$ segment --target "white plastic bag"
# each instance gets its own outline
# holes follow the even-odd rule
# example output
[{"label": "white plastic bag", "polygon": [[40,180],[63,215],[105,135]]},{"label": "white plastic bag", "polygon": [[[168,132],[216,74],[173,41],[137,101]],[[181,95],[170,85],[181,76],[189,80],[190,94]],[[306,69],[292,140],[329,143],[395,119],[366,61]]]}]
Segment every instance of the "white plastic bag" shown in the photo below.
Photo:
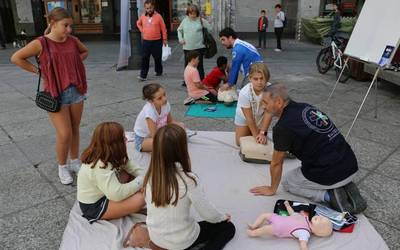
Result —
[{"label": "white plastic bag", "polygon": [[171,53],[171,48],[167,45],[163,45],[162,50],[162,61],[166,61],[168,59],[172,52]]}]

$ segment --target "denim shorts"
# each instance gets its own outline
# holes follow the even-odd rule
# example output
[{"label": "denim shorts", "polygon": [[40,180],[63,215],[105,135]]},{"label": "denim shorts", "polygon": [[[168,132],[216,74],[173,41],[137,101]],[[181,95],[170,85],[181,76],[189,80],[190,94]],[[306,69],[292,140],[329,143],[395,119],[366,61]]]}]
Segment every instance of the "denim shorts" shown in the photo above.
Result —
[{"label": "denim shorts", "polygon": [[67,88],[61,93],[61,97],[60,99],[61,105],[69,105],[78,103],[87,99],[85,95],[81,95],[79,91],[77,90],[75,86],[72,85]]},{"label": "denim shorts", "polygon": [[135,137],[134,141],[135,145],[135,149],[139,152],[141,152],[142,146],[142,144],[145,138],[140,136],[135,133]]}]

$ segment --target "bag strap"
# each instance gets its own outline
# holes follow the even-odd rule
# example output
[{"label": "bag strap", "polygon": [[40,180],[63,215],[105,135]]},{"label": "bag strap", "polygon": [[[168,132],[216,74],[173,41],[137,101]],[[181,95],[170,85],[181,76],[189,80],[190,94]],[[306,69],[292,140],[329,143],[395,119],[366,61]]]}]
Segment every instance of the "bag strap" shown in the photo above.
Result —
[{"label": "bag strap", "polygon": [[203,43],[206,47],[205,36],[205,32],[207,32],[207,30],[204,26],[203,23],[202,18],[200,15],[199,17],[202,28],[203,42]]},{"label": "bag strap", "polygon": [[40,62],[38,57],[35,57],[36,61],[38,65],[38,71],[39,75],[37,89],[37,94],[40,90],[41,76]]},{"label": "bag strap", "polygon": [[[52,60],[51,54],[47,39],[45,36],[40,37],[45,40],[45,44],[44,48],[41,49],[46,49],[48,53],[49,61],[51,72],[55,77],[55,73],[53,65]],[[36,57],[36,60],[38,64],[39,76],[37,91],[38,92],[40,91],[41,73],[40,65],[40,61],[38,57]],[[55,83],[57,92],[60,97],[61,92],[59,89],[58,83],[57,82],[55,78]]]}]

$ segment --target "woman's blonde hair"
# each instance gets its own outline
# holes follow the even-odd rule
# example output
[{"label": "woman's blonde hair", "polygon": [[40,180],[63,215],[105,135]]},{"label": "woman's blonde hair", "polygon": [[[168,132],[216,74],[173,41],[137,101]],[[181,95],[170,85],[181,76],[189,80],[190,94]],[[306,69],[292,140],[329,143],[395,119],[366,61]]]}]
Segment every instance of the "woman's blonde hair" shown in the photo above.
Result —
[{"label": "woman's blonde hair", "polygon": [[266,65],[267,64],[265,64],[261,62],[259,62],[251,64],[249,72],[249,78],[251,78],[255,73],[259,73],[263,75],[265,82],[268,82],[270,79],[270,73]]},{"label": "woman's blonde hair", "polygon": [[68,11],[61,7],[56,7],[49,13],[48,18],[49,24],[45,31],[44,32],[45,35],[49,34],[51,31],[51,26],[52,22],[56,22],[66,19],[72,18],[71,14]]}]

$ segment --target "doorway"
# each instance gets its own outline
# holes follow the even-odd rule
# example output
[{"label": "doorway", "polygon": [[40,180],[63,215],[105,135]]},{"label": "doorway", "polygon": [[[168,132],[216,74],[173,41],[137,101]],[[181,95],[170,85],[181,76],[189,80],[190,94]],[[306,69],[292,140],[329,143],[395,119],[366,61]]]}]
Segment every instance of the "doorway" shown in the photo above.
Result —
[{"label": "doorway", "polygon": [[14,25],[14,21],[11,4],[10,5],[10,0],[6,0],[4,1],[0,1],[0,19],[1,24],[0,25],[0,29],[4,29],[0,31],[4,35],[7,42],[11,42],[15,40],[16,34],[15,26]]},{"label": "doorway", "polygon": [[163,18],[166,25],[167,30],[170,31],[171,29],[171,14],[170,9],[171,3],[170,5],[170,0],[166,1],[167,0],[156,0],[155,3],[155,9]]}]

